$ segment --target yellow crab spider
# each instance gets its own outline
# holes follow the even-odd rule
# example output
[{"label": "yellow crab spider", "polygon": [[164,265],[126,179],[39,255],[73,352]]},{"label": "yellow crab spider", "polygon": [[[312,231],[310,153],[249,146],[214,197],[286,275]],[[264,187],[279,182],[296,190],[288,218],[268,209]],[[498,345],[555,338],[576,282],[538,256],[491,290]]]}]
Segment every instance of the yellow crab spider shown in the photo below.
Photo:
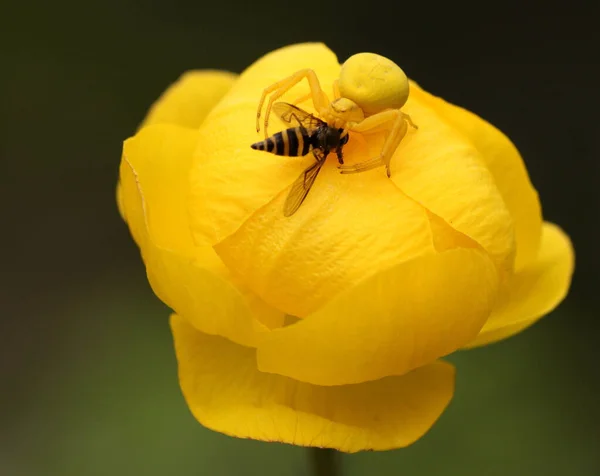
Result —
[{"label": "yellow crab spider", "polygon": [[269,95],[264,121],[264,130],[265,138],[269,138],[268,125],[273,103],[293,87],[304,79],[308,80],[310,91],[308,95],[298,99],[296,103],[312,98],[313,105],[318,114],[330,127],[339,128],[362,134],[386,131],[387,135],[381,152],[378,157],[354,165],[340,166],[341,173],[345,174],[361,172],[385,165],[388,177],[390,176],[390,161],[394,152],[406,134],[409,124],[416,129],[417,127],[408,115],[400,110],[407,101],[409,93],[409,85],[407,77],[400,67],[385,57],[371,53],[359,53],[350,57],[342,66],[339,79],[333,83],[333,99],[332,103],[321,87],[315,71],[311,69],[303,69],[280,81],[264,89],[259,103],[256,121],[256,131],[260,132],[260,119],[264,103]]}]

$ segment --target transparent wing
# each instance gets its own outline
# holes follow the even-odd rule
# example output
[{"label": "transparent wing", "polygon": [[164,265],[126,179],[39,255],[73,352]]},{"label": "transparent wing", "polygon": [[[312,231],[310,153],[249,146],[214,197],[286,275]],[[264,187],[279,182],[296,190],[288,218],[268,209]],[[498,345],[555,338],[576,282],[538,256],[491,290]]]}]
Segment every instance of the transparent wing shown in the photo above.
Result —
[{"label": "transparent wing", "polygon": [[323,158],[310,165],[296,180],[293,184],[284,204],[284,216],[288,217],[294,214],[302,204],[314,183],[325,161]]},{"label": "transparent wing", "polygon": [[294,124],[309,129],[314,129],[325,124],[324,122],[313,115],[291,104],[283,102],[278,102],[273,105],[273,110],[285,124]]}]

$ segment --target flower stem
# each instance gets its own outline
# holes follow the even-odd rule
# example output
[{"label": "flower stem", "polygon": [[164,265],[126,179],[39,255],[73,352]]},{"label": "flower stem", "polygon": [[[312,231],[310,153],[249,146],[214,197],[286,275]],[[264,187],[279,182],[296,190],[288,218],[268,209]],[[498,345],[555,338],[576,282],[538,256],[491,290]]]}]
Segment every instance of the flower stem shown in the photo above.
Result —
[{"label": "flower stem", "polygon": [[314,447],[309,448],[313,471],[314,476],[340,476],[341,472],[339,462],[339,455],[337,451],[329,448],[319,448]]}]

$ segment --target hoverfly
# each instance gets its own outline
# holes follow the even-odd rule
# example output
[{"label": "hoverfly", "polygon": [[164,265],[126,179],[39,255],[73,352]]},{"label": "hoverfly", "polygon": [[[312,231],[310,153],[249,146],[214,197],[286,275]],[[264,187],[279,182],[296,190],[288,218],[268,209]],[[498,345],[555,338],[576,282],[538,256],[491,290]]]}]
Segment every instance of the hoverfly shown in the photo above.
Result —
[{"label": "hoverfly", "polygon": [[298,125],[277,133],[262,141],[252,144],[251,147],[256,150],[263,150],[281,156],[306,156],[311,150],[316,161],[303,171],[293,184],[284,204],[284,216],[288,217],[294,214],[304,201],[315,181],[329,153],[334,149],[339,162],[343,164],[342,148],[349,141],[349,136],[346,130],[331,127],[325,122],[311,114],[291,104],[280,102],[273,104],[273,109],[283,122]]}]

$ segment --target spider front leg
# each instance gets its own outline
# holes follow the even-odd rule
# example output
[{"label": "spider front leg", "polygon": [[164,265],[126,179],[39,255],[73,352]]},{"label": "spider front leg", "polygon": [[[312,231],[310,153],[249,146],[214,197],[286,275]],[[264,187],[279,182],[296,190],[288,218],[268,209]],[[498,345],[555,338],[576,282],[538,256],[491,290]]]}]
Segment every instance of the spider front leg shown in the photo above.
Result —
[{"label": "spider front leg", "polygon": [[[300,104],[312,98],[312,92],[310,92],[298,98],[293,101],[291,101],[291,104],[296,105]],[[334,101],[342,96],[341,95],[339,89],[338,82],[337,78],[333,83],[333,87],[332,88]]]},{"label": "spider front leg", "polygon": [[256,131],[260,132],[260,122],[261,112],[267,95],[271,94],[266,109],[264,123],[264,128],[265,138],[269,138],[268,131],[268,127],[269,119],[273,103],[280,97],[305,78],[308,80],[309,85],[314,107],[317,112],[325,111],[329,103],[328,97],[322,90],[318,79],[313,69],[303,69],[284,79],[264,89],[259,103],[256,120]]},{"label": "spider front leg", "polygon": [[333,92],[334,100],[342,98],[341,97],[341,95],[339,87],[339,81],[337,78],[333,83]]},{"label": "spider front leg", "polygon": [[357,173],[362,172],[385,165],[387,176],[391,177],[390,166],[390,161],[395,151],[407,132],[407,124],[417,128],[408,115],[399,110],[388,110],[376,114],[351,127],[350,130],[361,133],[370,133],[382,131],[389,131],[381,152],[378,157],[356,164],[349,166],[340,166],[341,172],[343,174]]},{"label": "spider front leg", "polygon": [[302,103],[312,98],[312,93],[310,92],[290,102],[293,105],[297,105]]}]

